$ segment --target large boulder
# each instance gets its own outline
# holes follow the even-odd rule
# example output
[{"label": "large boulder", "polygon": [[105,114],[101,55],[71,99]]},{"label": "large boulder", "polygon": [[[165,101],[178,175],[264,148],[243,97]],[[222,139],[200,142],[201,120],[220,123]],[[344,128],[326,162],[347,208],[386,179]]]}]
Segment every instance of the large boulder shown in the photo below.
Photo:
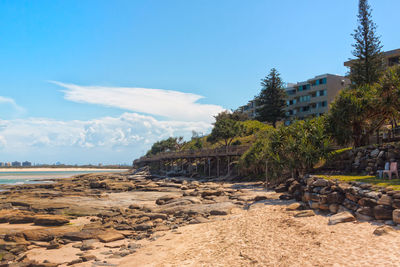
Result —
[{"label": "large boulder", "polygon": [[357,219],[357,220],[362,221],[371,221],[375,219],[372,217],[367,215],[361,214],[358,212],[356,212],[355,215]]},{"label": "large boulder", "polygon": [[333,192],[327,195],[327,203],[331,203],[329,204],[336,203],[341,203],[343,201],[344,197],[345,196],[341,193],[337,192]]},{"label": "large boulder", "polygon": [[373,208],[369,207],[362,207],[358,209],[357,210],[358,213],[372,217],[374,216],[374,212]]},{"label": "large boulder", "polygon": [[393,199],[392,206],[394,209],[400,209],[400,199]]},{"label": "large boulder", "polygon": [[329,219],[329,225],[334,225],[340,223],[351,222],[356,220],[356,218],[349,212],[342,212],[331,216]]},{"label": "large boulder", "polygon": [[52,231],[48,229],[35,229],[33,230],[25,230],[22,232],[25,237],[26,240],[31,241],[39,241],[48,242],[54,239],[55,237],[53,231]]},{"label": "large boulder", "polygon": [[375,207],[377,205],[377,201],[375,199],[371,198],[361,198],[358,202],[359,205],[362,206]]},{"label": "large boulder", "polygon": [[378,201],[378,205],[381,205],[392,206],[392,197],[391,197],[387,195],[382,195],[380,199]]},{"label": "large boulder", "polygon": [[395,223],[400,224],[400,209],[396,209],[394,210],[393,210],[392,214],[393,220]]},{"label": "large boulder", "polygon": [[392,216],[393,208],[390,206],[380,205],[378,205],[374,207],[374,215],[377,220],[392,220]]}]

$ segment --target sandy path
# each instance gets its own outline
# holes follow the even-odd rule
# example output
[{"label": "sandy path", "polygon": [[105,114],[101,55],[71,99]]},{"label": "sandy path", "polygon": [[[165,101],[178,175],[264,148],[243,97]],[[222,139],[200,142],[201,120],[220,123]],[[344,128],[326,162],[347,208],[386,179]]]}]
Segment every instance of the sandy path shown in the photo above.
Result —
[{"label": "sandy path", "polygon": [[332,226],[328,226],[328,218],[323,216],[316,216],[304,218],[293,218],[293,213],[285,210],[287,202],[282,202],[278,200],[272,200],[265,204],[258,204],[248,211],[239,211],[235,214],[220,220],[210,223],[186,226],[179,229],[177,233],[171,232],[146,246],[140,249],[136,253],[126,257],[120,262],[120,266],[400,266],[400,237],[399,233],[383,236],[374,236],[373,231],[377,228],[377,224],[363,223],[345,223]]}]

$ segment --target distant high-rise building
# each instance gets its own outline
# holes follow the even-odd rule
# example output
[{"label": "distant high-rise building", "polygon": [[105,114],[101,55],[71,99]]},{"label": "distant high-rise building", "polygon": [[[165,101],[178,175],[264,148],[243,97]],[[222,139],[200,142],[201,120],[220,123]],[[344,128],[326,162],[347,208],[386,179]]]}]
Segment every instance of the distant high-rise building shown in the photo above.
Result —
[{"label": "distant high-rise building", "polygon": [[16,167],[20,167],[21,166],[21,162],[15,161],[11,163],[11,166]]},{"label": "distant high-rise building", "polygon": [[22,163],[22,166],[27,167],[33,166],[32,165],[32,163],[28,161],[26,161]]},{"label": "distant high-rise building", "polygon": [[5,163],[4,162],[0,162],[0,167],[4,167],[5,165]]}]

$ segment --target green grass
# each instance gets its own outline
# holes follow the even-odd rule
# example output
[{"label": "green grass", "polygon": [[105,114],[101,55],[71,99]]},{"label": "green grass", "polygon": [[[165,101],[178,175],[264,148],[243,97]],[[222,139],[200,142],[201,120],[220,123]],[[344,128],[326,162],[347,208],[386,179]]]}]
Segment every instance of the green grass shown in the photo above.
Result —
[{"label": "green grass", "polygon": [[400,190],[400,179],[391,179],[393,180],[379,178],[376,176],[372,176],[352,175],[317,175],[326,179],[332,180],[336,179],[342,181],[348,182],[350,181],[354,181],[368,183],[375,185],[389,188],[395,190]]},{"label": "green grass", "polygon": [[353,149],[353,147],[348,147],[346,148],[339,149],[331,152],[333,153],[331,154],[336,155],[342,153],[349,150]]}]

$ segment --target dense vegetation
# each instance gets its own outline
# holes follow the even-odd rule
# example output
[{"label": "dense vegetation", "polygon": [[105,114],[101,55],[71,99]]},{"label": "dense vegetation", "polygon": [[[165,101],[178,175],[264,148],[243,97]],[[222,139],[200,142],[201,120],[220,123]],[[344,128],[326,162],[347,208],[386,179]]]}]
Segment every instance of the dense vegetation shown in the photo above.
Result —
[{"label": "dense vegetation", "polygon": [[276,69],[272,69],[266,78],[262,80],[262,89],[256,100],[259,107],[257,111],[257,119],[261,121],[250,120],[245,114],[238,112],[222,112],[216,116],[211,133],[207,136],[201,136],[194,134],[190,141],[182,142],[182,138],[170,138],[155,143],[147,155],[153,155],[160,152],[190,149],[193,150],[205,148],[227,147],[237,145],[248,145],[249,149],[239,160],[238,164],[242,176],[265,176],[269,179],[275,179],[283,177],[295,177],[307,173],[318,163],[332,155],[332,144],[341,145],[347,149],[352,146],[360,146],[368,144],[371,135],[380,130],[384,126],[390,124],[397,126],[397,120],[400,116],[400,66],[387,67],[383,65],[380,41],[375,32],[376,27],[371,18],[371,11],[367,0],[360,0],[358,19],[359,25],[353,35],[355,41],[353,54],[356,58],[353,63],[349,76],[351,84],[347,89],[342,90],[330,107],[330,111],[324,116],[301,121],[295,121],[290,125],[277,125],[277,122],[284,119],[285,95],[283,88],[283,83]]}]

